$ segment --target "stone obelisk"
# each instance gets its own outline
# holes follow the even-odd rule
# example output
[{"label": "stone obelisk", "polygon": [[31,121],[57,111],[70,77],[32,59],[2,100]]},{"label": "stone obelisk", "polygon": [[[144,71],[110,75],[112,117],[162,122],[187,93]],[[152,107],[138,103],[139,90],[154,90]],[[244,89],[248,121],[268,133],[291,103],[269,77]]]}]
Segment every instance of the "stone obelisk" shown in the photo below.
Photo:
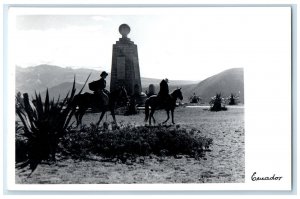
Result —
[{"label": "stone obelisk", "polygon": [[139,64],[137,48],[137,45],[126,36],[130,33],[130,28],[127,24],[123,24],[119,26],[119,31],[122,36],[113,46],[112,58],[111,77],[110,90],[111,92],[119,86],[125,86],[127,91],[128,95],[140,95],[141,91],[142,91]]}]

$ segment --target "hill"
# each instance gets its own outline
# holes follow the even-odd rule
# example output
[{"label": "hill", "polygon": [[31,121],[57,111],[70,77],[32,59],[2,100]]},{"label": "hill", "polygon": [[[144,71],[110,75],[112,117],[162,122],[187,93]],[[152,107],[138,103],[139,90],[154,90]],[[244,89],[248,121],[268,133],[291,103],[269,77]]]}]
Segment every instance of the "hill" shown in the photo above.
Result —
[{"label": "hill", "polygon": [[[81,69],[63,68],[58,66],[46,65],[39,65],[39,66],[24,68],[16,67],[16,92],[20,91],[22,93],[26,92],[30,95],[33,95],[35,91],[44,95],[47,88],[49,89],[50,96],[56,98],[59,96],[64,97],[71,88],[75,75],[76,79],[76,87],[78,91],[82,88],[83,84],[90,73],[91,75],[88,82],[90,82],[99,79],[100,71],[91,69]],[[189,98],[194,93],[202,98],[205,103],[209,102],[210,98],[220,91],[225,98],[232,93],[238,94],[240,98],[240,102],[244,104],[244,73],[242,68],[233,68],[210,77],[200,82],[184,80],[170,80],[169,82],[170,92],[178,87],[181,87],[185,102],[187,102]],[[154,84],[156,93],[159,91],[159,85],[160,79],[141,77],[143,93],[147,91],[150,84]],[[110,73],[107,78],[108,88],[109,90],[110,77]],[[84,92],[89,92],[87,84],[83,91]]]},{"label": "hill", "polygon": [[[202,98],[202,102],[209,103],[210,99],[218,93],[221,93],[223,97],[228,97],[232,93],[238,95],[240,103],[244,103],[244,73],[243,68],[233,68],[224,71],[213,76],[209,77],[198,83],[192,82],[186,82],[185,85],[183,81],[177,82],[170,79],[169,88],[170,92],[181,86],[184,99],[183,102],[188,102],[190,98],[194,93]],[[159,80],[154,84],[155,86],[156,94],[159,90]],[[144,89],[144,91],[148,89],[146,86]]]},{"label": "hill", "polygon": [[216,95],[216,93],[221,93],[223,97],[227,97],[232,93],[239,95],[239,101],[244,104],[244,72],[243,68],[234,68],[222,72],[206,79],[197,84],[195,87],[190,90],[190,96],[194,93],[202,98],[204,102],[209,102],[209,101],[211,97]]},{"label": "hill", "polygon": [[89,69],[81,69],[63,68],[58,66],[46,65],[38,65],[40,66],[30,67],[26,68],[16,67],[16,92],[20,91],[22,93],[28,92],[31,96],[35,91],[39,93],[44,91],[48,88],[55,87],[63,83],[70,83],[71,85],[70,90],[75,76],[77,84],[83,84],[91,72],[90,80],[99,78],[99,72],[95,70]]}]

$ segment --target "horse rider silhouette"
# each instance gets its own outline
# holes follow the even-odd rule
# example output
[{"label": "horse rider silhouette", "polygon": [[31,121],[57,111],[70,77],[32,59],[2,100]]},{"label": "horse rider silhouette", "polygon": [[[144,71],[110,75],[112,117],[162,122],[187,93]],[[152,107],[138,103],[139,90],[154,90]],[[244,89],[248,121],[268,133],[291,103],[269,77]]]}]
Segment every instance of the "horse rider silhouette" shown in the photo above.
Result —
[{"label": "horse rider silhouette", "polygon": [[168,99],[170,97],[169,94],[168,79],[166,78],[164,79],[160,82],[160,90],[157,96],[162,105],[165,105],[165,103]]},{"label": "horse rider silhouette", "polygon": [[106,88],[106,80],[105,80],[108,75],[108,73],[104,71],[100,74],[100,79],[89,84],[90,90],[94,91],[94,94],[99,97],[102,101],[104,106],[108,105],[109,101],[109,97],[108,97],[110,92],[104,88]]}]

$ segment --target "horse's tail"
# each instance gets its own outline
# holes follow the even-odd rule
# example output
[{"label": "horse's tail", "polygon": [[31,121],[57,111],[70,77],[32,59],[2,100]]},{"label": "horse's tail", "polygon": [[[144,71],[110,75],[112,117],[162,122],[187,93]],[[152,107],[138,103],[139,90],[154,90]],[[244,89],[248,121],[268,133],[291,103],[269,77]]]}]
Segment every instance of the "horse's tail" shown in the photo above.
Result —
[{"label": "horse's tail", "polygon": [[149,117],[149,99],[150,98],[146,99],[145,104],[145,118],[144,122],[148,122],[147,121]]}]

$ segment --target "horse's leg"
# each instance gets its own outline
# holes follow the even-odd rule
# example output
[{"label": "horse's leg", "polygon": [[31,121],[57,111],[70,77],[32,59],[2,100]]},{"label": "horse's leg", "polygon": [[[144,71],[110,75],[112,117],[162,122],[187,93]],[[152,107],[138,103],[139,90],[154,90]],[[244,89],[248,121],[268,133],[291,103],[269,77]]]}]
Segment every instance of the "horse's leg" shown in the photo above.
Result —
[{"label": "horse's leg", "polygon": [[153,122],[155,125],[156,121],[154,117],[154,115],[152,115]]},{"label": "horse's leg", "polygon": [[149,118],[149,125],[151,125],[151,121],[152,115],[151,116],[152,112],[153,111],[150,111]]},{"label": "horse's leg", "polygon": [[151,106],[151,110],[149,116],[149,125],[151,125],[151,118],[153,118],[153,108]]},{"label": "horse's leg", "polygon": [[84,115],[86,110],[85,109],[83,110],[79,113],[79,124],[82,125],[82,119]]},{"label": "horse's leg", "polygon": [[149,123],[151,126],[151,117],[153,120],[154,125],[156,122],[156,121],[154,117],[154,113],[155,109],[153,109],[155,108],[151,109],[150,115],[150,119]]},{"label": "horse's leg", "polygon": [[115,115],[114,108],[111,108],[111,111],[110,109],[112,117],[115,124],[117,124],[117,123]]},{"label": "horse's leg", "polygon": [[82,124],[82,119],[85,112],[86,111],[85,108],[79,108],[79,109],[76,113],[75,115],[77,123],[77,126],[76,127],[80,126],[81,128]]},{"label": "horse's leg", "polygon": [[76,127],[80,126],[79,125],[79,115],[78,110],[77,110],[74,115],[75,115],[76,123]]},{"label": "horse's leg", "polygon": [[168,121],[170,117],[169,116],[169,110],[166,110],[167,114],[167,119],[162,123],[164,124]]},{"label": "horse's leg", "polygon": [[171,111],[172,123],[175,124],[174,119],[174,109],[171,109]]},{"label": "horse's leg", "polygon": [[98,121],[96,124],[98,127],[103,118],[106,112],[105,110],[103,111],[102,112]]}]

